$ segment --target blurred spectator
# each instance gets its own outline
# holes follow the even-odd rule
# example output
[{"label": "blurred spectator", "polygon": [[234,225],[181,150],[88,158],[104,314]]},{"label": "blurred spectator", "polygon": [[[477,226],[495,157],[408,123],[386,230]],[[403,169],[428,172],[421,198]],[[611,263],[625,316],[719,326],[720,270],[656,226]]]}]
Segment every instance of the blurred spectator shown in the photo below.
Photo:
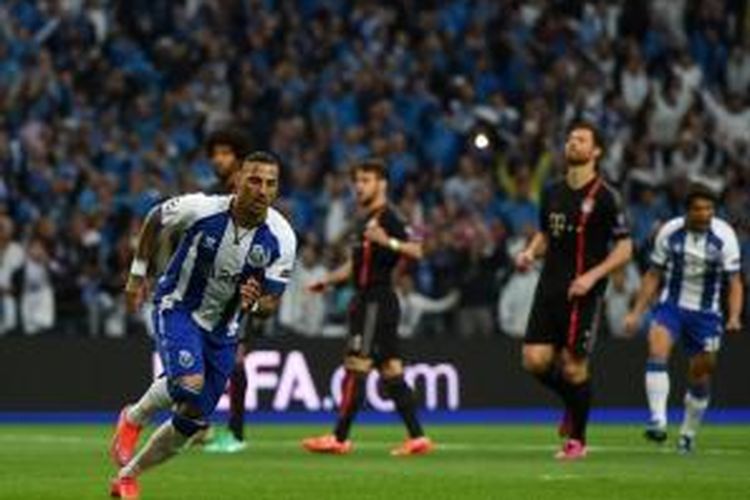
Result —
[{"label": "blurred spectator", "polygon": [[635,264],[631,263],[624,267],[616,270],[612,273],[608,287],[605,293],[605,310],[608,332],[612,337],[621,338],[625,337],[625,333],[623,323],[623,319],[630,309],[640,287],[640,276],[637,268]]},{"label": "blurred spectator", "polygon": [[23,333],[29,335],[41,333],[52,328],[55,323],[55,303],[50,270],[49,272],[50,259],[45,250],[43,243],[40,239],[31,239],[27,249],[27,257],[22,271],[21,290],[21,312]]},{"label": "blurred spectator", "polygon": [[412,339],[419,330],[420,322],[425,314],[439,314],[447,312],[458,304],[461,295],[457,290],[453,290],[442,297],[435,299],[422,294],[415,289],[412,277],[406,273],[398,275],[396,282],[396,290],[401,310],[400,322],[398,328],[399,336]]},{"label": "blurred spectator", "polygon": [[0,336],[12,331],[18,326],[18,310],[17,275],[23,267],[25,258],[23,246],[13,240],[14,232],[14,225],[9,217],[0,215]]},{"label": "blurred spectator", "polygon": [[308,284],[320,280],[326,275],[327,269],[320,263],[317,250],[314,244],[308,242],[302,245],[300,252],[300,257],[295,267],[282,299],[279,312],[279,321],[281,326],[294,334],[306,336],[318,336],[322,334],[325,317],[325,305],[323,295],[309,292],[305,288]]},{"label": "blurred spectator", "polygon": [[[540,274],[539,266],[533,266],[525,271],[514,269],[501,291],[498,306],[498,319],[501,332],[515,338],[521,338],[525,335],[534,295]],[[516,238],[508,244],[508,255],[515,256],[526,246],[526,238]]]},{"label": "blurred spectator", "polygon": [[[47,256],[57,313],[54,331],[71,335],[122,335],[136,330],[121,310],[121,274],[127,267],[129,238],[146,212],[161,199],[193,190],[210,190],[215,178],[201,145],[216,125],[231,119],[250,134],[256,147],[274,150],[284,162],[279,208],[288,212],[300,234],[325,244],[319,261],[328,264],[346,230],[351,211],[346,172],[350,160],[376,154],[388,161],[393,199],[430,251],[410,272],[416,294],[437,300],[459,287],[469,290],[477,284],[462,276],[461,264],[482,262],[470,245],[458,242],[467,219],[489,234],[496,249],[535,226],[539,194],[551,176],[562,174],[560,156],[565,127],[579,116],[599,125],[608,143],[600,171],[621,189],[649,178],[658,207],[633,189],[630,198],[641,246],[646,248],[653,221],[677,214],[684,179],[704,175],[726,192],[734,205],[747,206],[750,199],[750,102],[750,51],[744,2],[713,0],[588,0],[583,2],[455,0],[438,2],[293,0],[273,1],[42,2],[15,0],[0,3],[0,214],[9,216],[19,231],[11,237],[23,242],[39,240]],[[448,335],[458,313],[457,306],[436,314],[424,313],[416,334]],[[4,250],[0,285],[5,305],[18,260],[16,242]],[[345,319],[346,287],[325,298],[325,323],[339,324]],[[475,147],[478,131],[485,133],[486,147]],[[12,313],[4,313],[2,325],[17,324]],[[461,308],[476,300],[462,295]]]}]

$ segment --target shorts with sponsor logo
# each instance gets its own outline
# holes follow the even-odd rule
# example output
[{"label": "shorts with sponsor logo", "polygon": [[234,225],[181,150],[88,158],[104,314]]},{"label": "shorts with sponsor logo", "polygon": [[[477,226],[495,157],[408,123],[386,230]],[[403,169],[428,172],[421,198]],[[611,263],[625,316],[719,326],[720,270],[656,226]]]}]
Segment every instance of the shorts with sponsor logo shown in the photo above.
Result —
[{"label": "shorts with sponsor logo", "polygon": [[232,343],[220,342],[214,339],[191,318],[189,312],[178,309],[161,310],[154,308],[152,317],[158,351],[167,377],[170,382],[175,381],[183,376],[200,374],[204,375],[204,386],[199,398],[199,405],[203,415],[207,416],[212,413],[225,389],[228,378],[233,368],[236,348],[236,344]]},{"label": "shorts with sponsor logo", "polygon": [[360,291],[353,297],[349,307],[349,340],[347,353],[372,358],[376,364],[394,358],[399,358],[398,337],[398,328],[400,313],[400,307],[396,294],[392,289],[384,287]]},{"label": "shorts with sponsor logo", "polygon": [[578,357],[586,357],[591,353],[600,327],[603,314],[603,295],[595,292],[574,300],[568,300],[566,293],[548,294],[539,287],[535,296],[524,340],[525,344],[551,344],[560,349],[565,348]]},{"label": "shorts with sponsor logo", "polygon": [[702,311],[695,311],[683,308],[669,302],[659,303],[654,309],[652,317],[652,324],[659,324],[668,330],[672,338],[676,342],[681,340],[686,353],[691,356],[704,352],[716,352],[720,349],[723,326],[721,317],[714,312]]}]

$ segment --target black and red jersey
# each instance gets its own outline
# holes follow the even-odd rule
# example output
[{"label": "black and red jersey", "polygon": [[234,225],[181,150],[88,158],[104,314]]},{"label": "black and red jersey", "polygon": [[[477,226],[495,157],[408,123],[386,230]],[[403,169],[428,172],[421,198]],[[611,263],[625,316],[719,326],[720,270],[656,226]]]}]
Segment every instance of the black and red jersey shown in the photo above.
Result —
[{"label": "black and red jersey", "polygon": [[[616,240],[630,236],[628,224],[619,194],[599,176],[578,190],[571,189],[564,179],[554,182],[544,192],[541,199],[540,228],[546,234],[548,243],[540,283],[547,293],[566,293],[571,282],[574,278],[602,262],[610,252],[612,245]],[[607,280],[600,280],[594,289],[593,293],[603,293]]]},{"label": "black and red jersey", "polygon": [[376,220],[388,235],[403,242],[408,239],[407,225],[403,219],[393,207],[387,206],[365,218],[361,218],[356,221],[352,237],[353,280],[357,289],[362,290],[371,288],[392,286],[392,279],[393,273],[400,260],[400,254],[388,247],[371,242],[364,237],[367,225]]}]

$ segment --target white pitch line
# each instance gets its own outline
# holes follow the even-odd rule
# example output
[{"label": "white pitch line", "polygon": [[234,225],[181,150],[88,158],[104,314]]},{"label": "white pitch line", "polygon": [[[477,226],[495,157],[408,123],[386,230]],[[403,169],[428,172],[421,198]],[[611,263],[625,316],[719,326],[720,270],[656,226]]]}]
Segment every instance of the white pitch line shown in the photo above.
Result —
[{"label": "white pitch line", "polygon": [[[479,444],[455,442],[437,443],[436,447],[439,452],[469,452],[526,453],[553,452],[560,447],[550,444]],[[33,443],[53,445],[81,445],[99,447],[106,447],[109,439],[70,435],[38,434],[0,434],[0,443]],[[667,446],[594,445],[587,447],[591,453],[617,454],[628,454],[669,455],[677,453],[674,447]],[[278,440],[260,439],[256,440],[251,436],[248,440],[249,449],[258,448],[301,448],[300,440]],[[750,450],[739,448],[699,448],[695,453],[699,455],[725,455],[738,456],[750,454]],[[355,441],[355,449],[361,449],[370,450],[388,448],[397,445],[398,441],[380,441],[366,440],[364,441]]]},{"label": "white pitch line", "polygon": [[569,480],[580,479],[584,476],[568,474],[556,475],[548,474],[544,474],[538,477],[544,481],[565,481]]}]

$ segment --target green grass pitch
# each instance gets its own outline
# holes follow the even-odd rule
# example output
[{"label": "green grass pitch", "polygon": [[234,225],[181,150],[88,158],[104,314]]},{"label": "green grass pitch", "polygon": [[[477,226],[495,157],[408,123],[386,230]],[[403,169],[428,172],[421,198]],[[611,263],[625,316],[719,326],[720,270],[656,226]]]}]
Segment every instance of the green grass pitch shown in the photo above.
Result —
[{"label": "green grass pitch", "polygon": [[[391,458],[387,451],[404,436],[400,426],[360,426],[355,428],[355,452],[348,456],[312,456],[301,451],[298,439],[327,430],[322,426],[254,425],[248,426],[249,448],[236,455],[211,455],[194,448],[142,477],[142,499],[428,499],[640,499],[750,499],[750,426],[706,426],[702,431],[697,451],[690,457],[675,454],[672,441],[661,447],[643,441],[640,427],[600,425],[590,429],[591,452],[587,460],[576,463],[557,463],[552,456],[558,444],[553,426],[485,425],[428,427],[439,448],[429,457]],[[82,426],[0,425],[0,499],[87,499],[108,498],[108,478],[115,472],[106,454],[110,430],[109,426]]]}]

